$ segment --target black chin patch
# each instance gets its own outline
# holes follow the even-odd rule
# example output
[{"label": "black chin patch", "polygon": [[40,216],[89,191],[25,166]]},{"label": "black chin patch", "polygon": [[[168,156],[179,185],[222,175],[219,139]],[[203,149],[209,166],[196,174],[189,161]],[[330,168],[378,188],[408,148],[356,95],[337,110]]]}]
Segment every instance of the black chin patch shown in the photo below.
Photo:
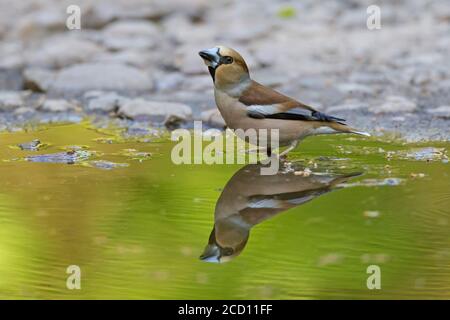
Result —
[{"label": "black chin patch", "polygon": [[209,66],[208,69],[211,76],[213,80],[214,83],[215,81],[215,68]]}]

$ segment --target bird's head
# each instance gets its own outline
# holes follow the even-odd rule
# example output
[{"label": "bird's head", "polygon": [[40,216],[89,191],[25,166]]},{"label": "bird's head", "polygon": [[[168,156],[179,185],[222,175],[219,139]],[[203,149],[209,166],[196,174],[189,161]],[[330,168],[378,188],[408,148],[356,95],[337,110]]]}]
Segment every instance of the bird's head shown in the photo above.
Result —
[{"label": "bird's head", "polygon": [[217,46],[210,49],[206,49],[199,52],[200,56],[208,67],[210,73],[217,88],[228,88],[239,84],[243,81],[247,81],[250,77],[248,68],[244,60],[240,54],[233,49],[222,46]]},{"label": "bird's head", "polygon": [[221,221],[216,223],[210,235],[208,243],[200,257],[201,260],[207,262],[221,263],[230,261],[240,254],[246,245],[249,237],[249,229],[239,227],[228,221]]}]

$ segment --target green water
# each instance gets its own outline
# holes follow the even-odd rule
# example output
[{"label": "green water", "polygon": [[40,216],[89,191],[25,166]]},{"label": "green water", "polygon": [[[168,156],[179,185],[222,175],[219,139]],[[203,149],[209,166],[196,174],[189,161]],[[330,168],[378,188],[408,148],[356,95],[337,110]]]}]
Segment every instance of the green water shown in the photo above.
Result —
[{"label": "green water", "polygon": [[[52,126],[26,132],[0,133],[0,298],[97,299],[103,298],[170,299],[242,299],[395,298],[450,298],[450,211],[449,166],[445,156],[450,144],[434,143],[411,145],[387,140],[329,136],[308,138],[289,158],[295,171],[303,171],[306,166],[312,173],[289,172],[270,177],[254,175],[255,166],[233,165],[173,165],[170,159],[170,151],[174,144],[166,138],[130,139],[117,138],[116,131],[95,130],[87,124]],[[77,146],[89,156],[74,164],[30,162],[24,159],[29,156],[62,152]],[[208,243],[223,245],[222,263],[209,263],[199,259]],[[81,269],[81,290],[69,290],[66,286],[68,265],[78,265]],[[368,265],[378,265],[381,271],[381,290],[369,290],[366,285]],[[37,138],[46,146],[38,151],[21,150],[14,146]],[[121,165],[110,170],[99,169],[93,161],[110,161]],[[436,147],[424,157],[421,150],[426,147]],[[359,172],[363,174],[351,178],[346,175]]]}]

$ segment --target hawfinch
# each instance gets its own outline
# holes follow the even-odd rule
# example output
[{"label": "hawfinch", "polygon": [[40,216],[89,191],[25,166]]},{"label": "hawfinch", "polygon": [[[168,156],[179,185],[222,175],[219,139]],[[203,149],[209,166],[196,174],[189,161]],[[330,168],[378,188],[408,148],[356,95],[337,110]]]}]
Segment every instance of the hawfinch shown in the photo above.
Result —
[{"label": "hawfinch", "polygon": [[208,262],[213,262],[217,263],[230,261],[241,253],[246,246],[252,227],[289,209],[303,204],[315,198],[336,188],[338,184],[343,183],[352,177],[359,175],[361,173],[354,173],[341,175],[321,174],[297,175],[293,172],[283,173],[279,172],[275,175],[260,175],[261,164],[250,164],[238,170],[227,183],[216,203],[214,219],[214,226],[210,235],[208,243],[199,259]]},{"label": "hawfinch", "polygon": [[[200,51],[199,54],[207,66],[214,83],[215,100],[218,108],[228,127],[235,130],[240,129],[245,131],[249,129],[265,129],[269,132],[273,129],[279,129],[279,146],[290,146],[280,156],[286,154],[297,146],[298,142],[308,136],[320,134],[343,133],[352,133],[369,136],[369,134],[345,125],[345,120],[322,113],[309,106],[282,94],[251,79],[247,65],[241,55],[233,49],[222,46],[218,46],[213,48]],[[270,157],[271,151],[270,142],[266,151]]]}]

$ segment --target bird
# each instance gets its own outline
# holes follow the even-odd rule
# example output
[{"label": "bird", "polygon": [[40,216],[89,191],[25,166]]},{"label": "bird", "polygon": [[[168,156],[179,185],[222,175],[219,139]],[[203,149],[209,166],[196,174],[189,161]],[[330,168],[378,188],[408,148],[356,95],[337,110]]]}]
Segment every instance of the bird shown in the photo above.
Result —
[{"label": "bird", "polygon": [[[210,234],[208,242],[199,259],[205,262],[220,263],[229,262],[242,253],[248,242],[250,231],[253,227],[291,208],[301,205],[337,188],[351,178],[361,175],[361,172],[356,172],[340,174],[323,173],[319,172],[311,173],[300,167],[292,167],[292,171],[284,172],[279,171],[274,175],[259,175],[262,164],[248,164],[239,170],[229,179],[217,201],[214,212],[214,225]],[[297,174],[302,172],[307,174]]]},{"label": "bird", "polygon": [[[279,137],[278,146],[289,146],[278,155],[281,157],[297,147],[298,143],[306,137],[321,134],[344,133],[351,133],[370,137],[369,133],[348,126],[345,119],[325,114],[312,107],[253,80],[250,76],[249,69],[243,57],[234,49],[223,46],[217,46],[212,48],[199,51],[200,56],[206,65],[213,80],[215,101],[218,108],[228,128],[235,130],[240,129],[244,131],[251,129],[257,130],[266,129],[268,133],[273,129],[278,129]],[[266,152],[269,157],[272,153],[272,141],[263,141],[267,145]],[[261,141],[257,141],[256,145],[265,146]]]}]

